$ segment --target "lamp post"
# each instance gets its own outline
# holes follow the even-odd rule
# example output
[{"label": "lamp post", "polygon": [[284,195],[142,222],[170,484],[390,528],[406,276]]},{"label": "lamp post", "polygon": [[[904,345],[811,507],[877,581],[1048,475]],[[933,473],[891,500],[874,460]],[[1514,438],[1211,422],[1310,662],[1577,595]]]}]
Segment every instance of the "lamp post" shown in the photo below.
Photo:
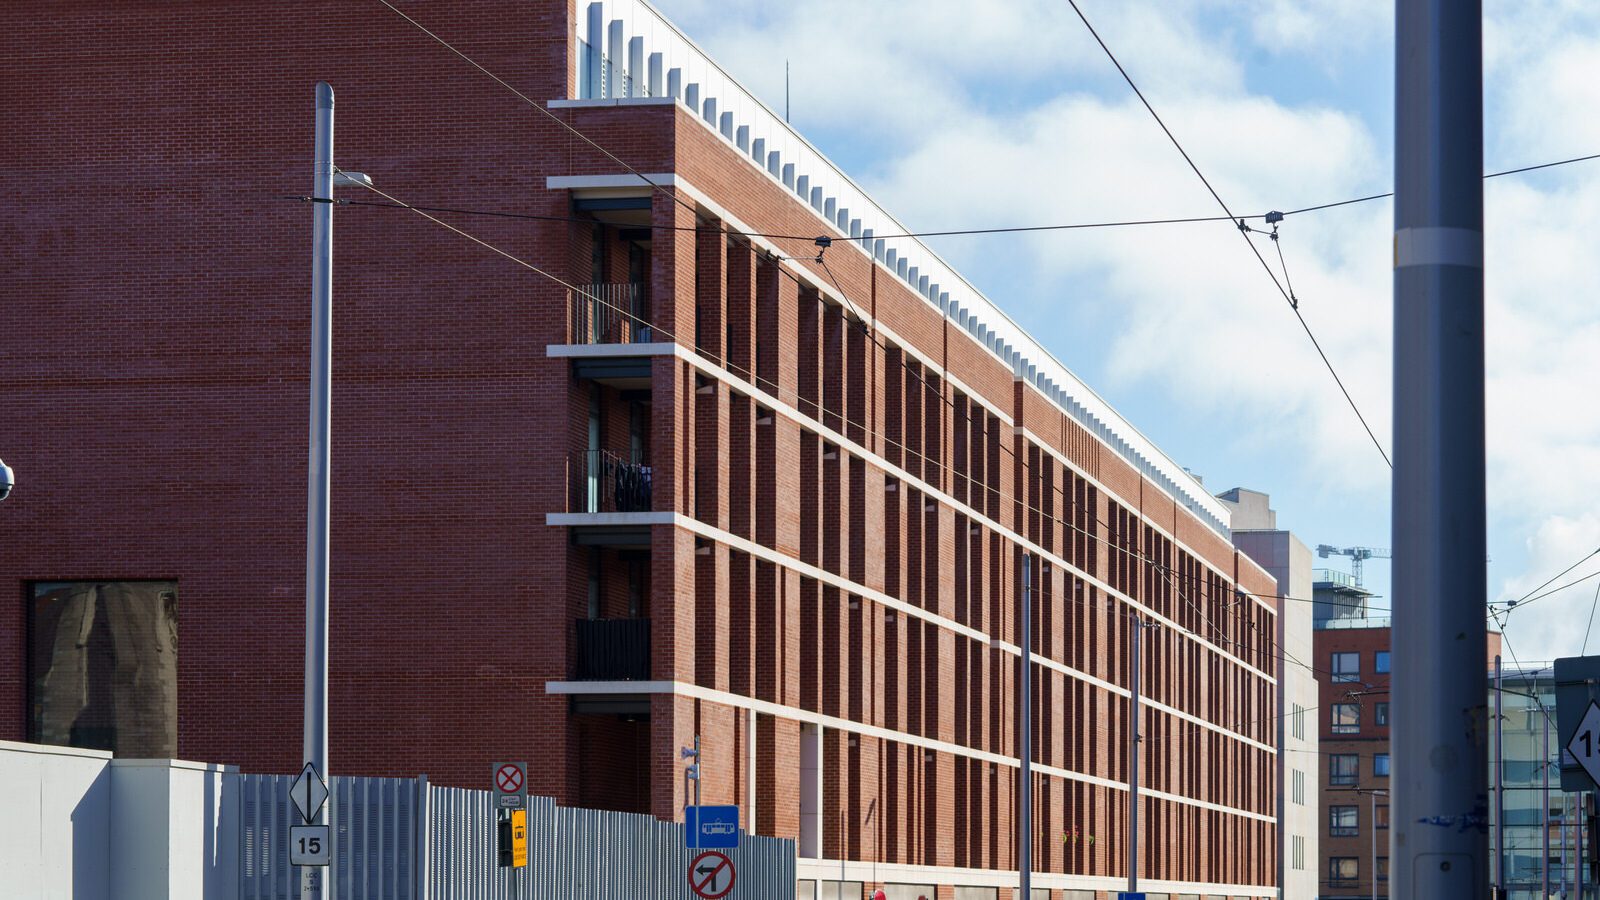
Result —
[{"label": "lamp post", "polygon": [[[321,81],[316,86],[314,170],[312,197],[313,227],[308,479],[306,633],[303,739],[303,758],[321,778],[327,779],[328,731],[327,690],[328,666],[328,533],[329,529],[332,313],[332,214],[334,185],[371,185],[369,177],[358,173],[338,173],[333,161],[334,93],[330,84]],[[303,867],[301,881],[301,900],[332,900],[332,881],[322,890],[320,868]],[[308,824],[325,824],[331,816],[326,807],[318,809]]]},{"label": "lamp post", "polygon": [[1353,787],[1341,789],[1350,792],[1369,795],[1370,868],[1372,889],[1371,894],[1372,900],[1377,900],[1378,893],[1377,846],[1376,798],[1380,796],[1389,797],[1389,790]]}]

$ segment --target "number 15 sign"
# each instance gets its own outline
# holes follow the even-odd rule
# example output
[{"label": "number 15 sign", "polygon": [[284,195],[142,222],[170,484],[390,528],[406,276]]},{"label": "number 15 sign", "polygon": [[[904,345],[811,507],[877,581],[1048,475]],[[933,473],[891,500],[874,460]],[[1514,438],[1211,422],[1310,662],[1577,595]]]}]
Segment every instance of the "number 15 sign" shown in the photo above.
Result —
[{"label": "number 15 sign", "polygon": [[302,825],[292,826],[290,830],[290,863],[294,866],[328,866],[331,862],[331,843],[329,839],[330,825]]},{"label": "number 15 sign", "polygon": [[1590,700],[1582,719],[1566,748],[1589,776],[1596,784],[1600,784],[1600,704]]}]

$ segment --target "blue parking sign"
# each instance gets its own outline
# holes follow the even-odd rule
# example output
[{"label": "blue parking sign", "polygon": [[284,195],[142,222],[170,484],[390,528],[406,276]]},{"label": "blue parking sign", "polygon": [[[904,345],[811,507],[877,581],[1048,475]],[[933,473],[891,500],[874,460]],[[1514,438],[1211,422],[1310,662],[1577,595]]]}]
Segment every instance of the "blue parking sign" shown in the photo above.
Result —
[{"label": "blue parking sign", "polygon": [[738,807],[734,805],[716,806],[690,806],[686,808],[686,837],[690,846],[699,849],[732,849],[738,847],[739,820]]}]

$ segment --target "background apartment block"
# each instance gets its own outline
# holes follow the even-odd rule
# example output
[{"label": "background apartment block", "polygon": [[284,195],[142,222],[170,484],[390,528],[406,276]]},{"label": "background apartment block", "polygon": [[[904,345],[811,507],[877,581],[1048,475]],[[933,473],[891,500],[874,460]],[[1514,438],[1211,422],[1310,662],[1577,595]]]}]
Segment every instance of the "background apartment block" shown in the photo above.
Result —
[{"label": "background apartment block", "polygon": [[1216,496],[1230,507],[1233,543],[1274,576],[1279,610],[1275,640],[1281,651],[1276,732],[1280,762],[1277,797],[1279,830],[1278,885],[1281,898],[1314,898],[1318,893],[1321,823],[1321,793],[1318,786],[1320,743],[1316,722],[1319,699],[1318,673],[1313,638],[1312,551],[1292,532],[1277,527],[1277,516],[1266,493],[1235,487]]},{"label": "background apartment block", "polygon": [[[1504,665],[1500,698],[1503,733],[1491,747],[1490,791],[1496,788],[1495,767],[1503,759],[1499,788],[1505,795],[1497,804],[1491,791],[1491,848],[1503,841],[1501,852],[1490,855],[1496,861],[1491,871],[1494,884],[1505,887],[1507,900],[1529,900],[1552,895],[1583,900],[1600,896],[1600,866],[1590,858],[1595,853],[1591,793],[1562,791],[1559,767],[1564,754],[1557,726],[1554,673],[1551,664],[1527,663],[1521,667],[1509,662]],[[1489,699],[1491,712],[1495,709],[1495,685],[1491,674]],[[1504,809],[1504,829],[1494,825]]]},{"label": "background apartment block", "polygon": [[[1327,829],[1322,839],[1321,897],[1388,897],[1389,787],[1391,774],[1390,725],[1391,621],[1387,610],[1372,607],[1373,594],[1358,585],[1350,575],[1336,570],[1316,569],[1313,590],[1318,608],[1338,611],[1315,624],[1315,665],[1320,668],[1321,781]],[[1492,688],[1493,658],[1501,652],[1501,635],[1492,629],[1488,634],[1485,670]]]},{"label": "background apartment block", "polygon": [[[379,5],[315,2],[162,5],[22,3],[6,39],[6,191],[20,201],[11,323],[0,345],[11,385],[0,437],[29,486],[6,504],[0,570],[12,597],[4,630],[28,638],[0,646],[0,737],[125,747],[125,734],[170,739],[178,755],[285,773],[300,763],[309,206],[294,202],[310,175],[312,84],[326,78],[339,93],[335,160],[408,203],[517,213],[525,219],[439,215],[561,281],[539,276],[403,210],[342,206],[336,212],[333,439],[331,768],[365,775],[428,773],[436,783],[483,786],[493,759],[532,760],[531,789],[569,803],[678,817],[691,794],[677,751],[701,738],[704,803],[738,803],[747,827],[799,840],[802,879],[852,893],[879,884],[932,897],[1008,894],[1016,862],[1018,589],[1024,551],[1033,559],[1034,862],[1053,899],[1114,892],[1126,874],[1129,642],[1135,616],[1154,621],[1143,653],[1142,877],[1155,894],[1272,896],[1278,874],[1278,582],[1229,541],[1228,510],[915,239],[885,240],[902,226],[645,4],[481,0],[402,7],[540,105],[530,106]],[[55,693],[47,685],[93,646],[99,654],[173,654],[154,685],[110,674]],[[142,723],[91,722],[112,691],[171,692]],[[105,595],[158,598],[127,610],[63,599]]]}]

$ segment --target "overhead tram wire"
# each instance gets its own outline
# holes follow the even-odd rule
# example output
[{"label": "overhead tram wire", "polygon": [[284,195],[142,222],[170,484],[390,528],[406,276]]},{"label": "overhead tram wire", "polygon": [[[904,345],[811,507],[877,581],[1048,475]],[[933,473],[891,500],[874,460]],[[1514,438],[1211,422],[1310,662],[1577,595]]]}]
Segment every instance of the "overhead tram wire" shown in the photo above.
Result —
[{"label": "overhead tram wire", "polygon": [[1586,628],[1583,643],[1581,647],[1579,656],[1586,655],[1587,646],[1592,630],[1596,609],[1600,607],[1600,587],[1597,587],[1591,607],[1591,611]]},{"label": "overhead tram wire", "polygon": [[[680,197],[674,192],[669,192],[661,185],[656,183],[632,166],[622,160],[567,122],[536,102],[455,47],[411,17],[400,10],[387,0],[377,0],[384,6],[426,34],[436,42],[513,93],[529,105],[536,109],[586,143],[626,169],[655,191],[662,193],[675,202],[698,214],[698,209],[692,204]],[[1135,92],[1172,142],[1212,194],[1226,214],[1225,218],[1231,221],[1234,217],[1231,211],[1212,187],[1181,145],[1172,134],[1128,75],[1114,55],[1100,38],[1076,4],[1075,0],[1069,0],[1075,11],[1130,86]],[[1285,298],[1286,302],[1290,303],[1308,336],[1312,341],[1323,361],[1338,384],[1342,392],[1362,423],[1372,441],[1388,463],[1388,456],[1376,439],[1350,395],[1311,331],[1308,325],[1298,311],[1297,305],[1278,282],[1276,277],[1271,271],[1252,242],[1250,245],[1251,249]],[[555,276],[533,265],[504,252],[493,246],[420,210],[413,209],[417,213],[425,216],[436,223],[453,231],[525,267],[560,283],[579,294],[596,302],[605,302],[593,297],[581,288],[568,284]],[[973,230],[965,233],[1020,231],[1053,230],[1059,227],[1084,227],[1082,226],[1026,226],[1017,228]],[[1514,171],[1528,171],[1539,168],[1579,161],[1579,159],[1528,167],[1497,174],[1510,174]],[[1108,227],[1114,224],[1158,224],[1154,219],[1140,222],[1118,223],[1101,223],[1098,227]],[[1146,558],[1145,562],[1160,571],[1165,572],[1166,566]],[[829,269],[828,274],[835,283],[836,289],[840,291],[841,297],[847,297],[842,290],[838,288],[837,281]],[[909,233],[902,235],[888,235],[885,239],[893,237],[912,237],[917,235]],[[806,239],[799,236],[787,236],[791,239],[800,240]],[[393,198],[379,191],[378,192],[394,203]],[[1060,523],[1070,528],[1078,527],[1065,522]],[[930,237],[939,233],[935,232],[923,233]],[[1212,220],[1218,220],[1225,217],[1206,217]],[[1174,586],[1174,590],[1182,596],[1182,591]],[[1372,197],[1362,199],[1378,199],[1379,194]],[[1311,207],[1296,212],[1310,211]],[[859,319],[857,312],[858,320],[865,327],[864,322]],[[1123,551],[1131,554],[1133,551]],[[958,232],[945,232],[951,234]],[[1184,602],[1189,602],[1186,597]],[[1596,157],[1584,157],[1583,159]],[[1090,537],[1098,537],[1096,534]],[[1180,220],[1169,220],[1175,222]]]},{"label": "overhead tram wire", "polygon": [[[1503,646],[1511,656],[1519,671],[1525,673],[1529,671],[1521,662],[1517,656],[1504,623],[1499,623],[1501,627],[1501,637]],[[1545,720],[1547,729],[1555,731],[1557,726],[1551,721],[1548,709],[1540,698],[1533,696],[1532,698],[1539,709],[1542,716]],[[1537,672],[1543,668],[1531,671]],[[1510,610],[1506,610],[1507,615]]]},{"label": "overhead tram wire", "polygon": [[[1049,224],[1042,225],[907,232],[864,237],[826,236],[831,243],[859,244],[866,241],[943,236],[982,235],[1035,232],[1236,221],[1227,216],[1205,216]],[[405,205],[382,202],[338,199],[334,203],[341,205],[526,220],[596,224],[598,220],[585,216],[539,214],[508,211],[422,205]],[[1392,191],[1275,213],[1284,217],[1392,197]],[[1600,153],[1484,174],[1485,179],[1600,159]],[[819,236],[809,235],[727,229],[733,237],[805,241],[814,244]],[[682,226],[653,223],[643,223],[629,228],[672,231],[705,231],[707,226]],[[1267,220],[1276,214],[1269,212],[1241,216],[1238,221]],[[308,202],[315,199],[304,195],[285,195],[279,199]],[[812,257],[797,256],[784,258],[805,259]]]},{"label": "overhead tram wire", "polygon": [[[1591,154],[1544,163],[1525,166],[1484,174],[1484,180],[1599,159],[1600,154]],[[1283,216],[1294,215],[1362,203],[1374,200],[1390,198],[1394,196],[1393,191],[1284,211]]]},{"label": "overhead tram wire", "polygon": [[[1149,566],[1163,577],[1176,596],[1192,609],[1210,627],[1225,634],[1225,630],[1212,623],[1189,597],[1185,591],[1174,582],[1170,566],[1126,548],[1119,547],[1108,538],[1086,530],[1014,498],[1006,498],[1001,493],[1000,498],[1002,502],[1022,503],[1025,510],[1047,517],[1052,521],[1068,529],[1077,531],[1090,538],[1105,544],[1109,549],[1131,556],[1135,561]],[[541,275],[548,278],[586,298],[611,308],[615,311],[634,319],[669,337],[676,337],[646,320],[628,312],[613,304],[593,296],[583,289],[514,256],[484,241],[421,210],[413,210],[418,214],[437,224]],[[1271,637],[1262,637],[1267,655],[1289,664],[1294,664],[1318,674],[1330,674],[1295,658],[1286,651],[1273,652],[1270,648],[1277,643]],[[1239,647],[1244,645],[1243,641],[1222,637],[1214,639],[1179,626],[1178,630],[1184,632],[1209,644]],[[363,185],[401,208],[407,208],[404,203],[374,186]],[[923,456],[917,451],[903,445],[899,445],[903,452]],[[750,373],[753,382],[763,382],[767,380],[754,373]],[[849,424],[866,429],[859,423],[854,422],[841,415],[840,418]],[[1097,518],[1094,521],[1110,530],[1109,524]],[[876,436],[882,438],[886,443],[891,443],[886,436],[871,432]],[[1015,453],[1002,443],[1001,447],[1004,452]],[[1075,602],[1089,603],[1088,597],[1080,601],[1072,597]],[[985,489],[999,493],[997,489],[990,488],[984,484]],[[1281,599],[1300,600],[1304,599],[1286,597]],[[1320,602],[1313,599],[1305,602]]]},{"label": "overhead tram wire", "polygon": [[1600,546],[1593,550],[1525,594],[1516,600],[1510,601],[1493,601],[1488,604],[1492,609],[1489,614],[1492,618],[1495,614],[1493,607],[1499,605],[1505,607],[1504,611],[1508,616],[1511,611],[1580,583],[1600,574],[1600,570],[1549,591],[1538,593],[1550,584],[1597,555],[1600,555]]},{"label": "overhead tram wire", "polygon": [[[1183,220],[1148,220],[1118,223],[1087,223],[1083,225],[1055,226],[1026,226],[1011,228],[989,229],[978,229],[958,231],[938,232],[908,233],[896,235],[884,235],[883,239],[906,237],[935,236],[947,234],[997,233],[1052,230],[1085,227],[1112,227],[1120,225],[1151,224],[1168,224],[1186,221],[1215,221],[1225,219],[1231,221],[1235,218],[1226,204],[1211,185],[1167,127],[1112,52],[1095,31],[1074,0],[1069,0],[1075,11],[1107,55],[1142,102],[1195,173],[1202,181],[1226,214],[1224,217],[1202,217]],[[535,102],[511,85],[428,29],[420,23],[394,6],[386,0],[377,0],[382,4],[396,14],[403,18],[450,51],[510,91],[582,140],[625,168],[654,190],[663,193],[675,202],[697,213],[698,209],[673,192],[668,192],[663,186],[656,183],[633,167],[611,153],[599,144],[583,134],[570,124]],[[1387,454],[1379,443],[1347,390],[1308,325],[1298,311],[1298,304],[1290,294],[1278,282],[1277,278],[1255,247],[1253,243],[1248,241],[1248,233],[1246,238],[1252,251],[1287,302],[1289,302],[1297,317],[1327,368],[1334,377],[1336,382],[1374,444],[1387,463],[1389,460]],[[467,233],[431,216],[427,216],[438,224],[474,241],[530,269],[555,280],[579,294],[597,302],[604,302],[590,296],[586,291],[573,285],[567,284],[554,276],[532,265],[507,254]],[[1600,154],[1515,169],[1484,176],[1492,177],[1528,171],[1596,158],[1600,158]],[[1393,194],[1379,194],[1353,200],[1295,210],[1285,214],[1294,214],[1382,198]],[[1145,562],[1163,573],[1164,577],[1168,577],[1166,573],[1167,566],[1144,557]],[[848,298],[839,286],[830,269],[828,273],[840,294],[848,303]],[[1174,592],[1184,597],[1184,600],[1198,613],[1199,611],[1175,585],[1173,585]],[[808,238],[796,235],[794,236],[780,236],[787,239],[804,240]],[[1090,536],[1104,541],[1110,546],[1114,546],[1107,540],[1091,534]],[[1078,527],[1062,521],[1063,526],[1076,529]],[[427,215],[423,210],[412,209],[420,214]],[[1123,548],[1116,548],[1126,553],[1134,553]],[[859,312],[857,312],[858,321],[860,321]],[[1299,598],[1283,598],[1287,599],[1301,599]],[[845,240],[854,240],[847,237]],[[1097,524],[1106,524],[1101,521]],[[879,238],[874,234],[874,239]]]},{"label": "overhead tram wire", "polygon": [[[515,94],[526,103],[543,113],[560,125],[618,164],[621,165],[654,189],[665,193],[676,202],[690,209],[695,212],[698,212],[697,208],[670,192],[666,192],[662,186],[657,184],[641,173],[636,169],[623,161],[601,145],[595,141],[584,135],[573,126],[552,113],[532,100],[489,70],[424,26],[392,5],[388,0],[379,0],[377,1],[412,24],[442,46],[449,50],[454,54]],[[422,210],[407,204],[400,204],[392,197],[374,188],[374,191],[382,196],[392,204],[406,208],[425,216],[436,223],[472,240],[477,243],[540,274],[545,275],[557,281],[567,288],[575,291],[581,296],[583,296],[596,302],[600,302],[608,306],[614,305],[594,298],[582,289],[567,283],[544,271],[526,262],[516,258],[469,234],[442,221]],[[830,279],[834,283],[835,288],[846,303],[850,305],[856,316],[856,324],[862,327],[867,336],[877,344],[876,336],[871,331],[866,328],[865,320],[855,308],[853,303],[849,301],[847,295],[839,284],[836,278],[823,260],[821,251],[825,251],[828,245],[831,241],[825,238],[813,238],[812,240],[820,249],[815,261],[822,264]],[[1213,623],[1210,623],[1206,618],[1181,589],[1171,582],[1171,577],[1165,565],[1147,557],[1143,557],[1132,551],[1124,548],[1114,548],[1133,556],[1153,568],[1162,573],[1164,578],[1168,580],[1169,584],[1177,595],[1193,610],[1200,615],[1202,619],[1206,619],[1208,625],[1216,630],[1217,626]],[[1195,166],[1181,146],[1177,144],[1176,139],[1172,138],[1175,145],[1189,162],[1191,166],[1206,184],[1209,190],[1210,188],[1209,183]],[[1231,212],[1213,189],[1212,193],[1224,210],[1227,219],[1232,220],[1233,216]],[[1166,131],[1166,126],[1155,113],[1146,100],[1145,106],[1156,118],[1161,127]],[[1076,526],[1051,516],[1052,520],[1059,522],[1065,527],[1081,531],[1083,531]],[[1123,68],[1110,53],[1109,49],[1101,42],[1102,47],[1112,59],[1113,63],[1117,65],[1120,72]],[[1124,70],[1123,75],[1133,89],[1138,93],[1138,89],[1128,77]],[[1010,230],[1040,230],[1051,226],[1045,226],[1040,228],[1028,227],[1017,229],[1007,229]],[[1308,669],[1312,668],[1297,660],[1293,660],[1291,656],[1289,660]],[[915,373],[911,373],[919,380],[926,386],[926,383],[922,376]],[[1108,539],[1101,539],[1109,546],[1116,547]],[[798,236],[789,236],[790,239],[805,240],[805,238]],[[1235,641],[1227,641],[1238,647],[1242,642]],[[908,448],[902,448],[920,456],[923,455]],[[1109,524],[1102,522],[1096,519],[1097,524],[1105,525],[1109,529]],[[1098,535],[1085,532],[1088,536],[1098,539]],[[941,391],[940,399],[949,405],[950,401],[944,399]],[[1194,636],[1207,641],[1209,644],[1209,640],[1200,635],[1196,634]],[[1015,453],[1010,448],[1002,446],[1005,451]],[[1207,217],[1211,220],[1218,220],[1224,217]],[[1273,643],[1269,637],[1266,640],[1269,647]],[[1090,26],[1091,35],[1095,33],[1091,25]],[[888,349],[879,344],[877,345],[882,349]],[[996,490],[984,485],[985,489]],[[1172,137],[1170,131],[1167,131],[1169,138]],[[1151,224],[1151,222],[1144,222],[1138,224]],[[1275,275],[1273,277],[1274,283],[1277,283]],[[1087,27],[1089,23],[1084,19],[1085,24]],[[1144,99],[1142,94],[1139,94],[1141,100]],[[1333,373],[1336,379],[1338,378],[1337,373]],[[935,464],[943,465],[942,464],[935,460]],[[1360,416],[1359,410],[1356,410],[1358,417]],[[1079,10],[1079,17],[1082,18],[1082,14]],[[1095,34],[1097,41],[1099,40],[1098,35]],[[857,423],[852,423],[857,425],[857,427],[862,427]],[[886,436],[884,437],[885,442],[888,443]],[[1312,336],[1313,344],[1316,339]],[[1272,275],[1269,268],[1268,275]],[[792,277],[792,273],[785,273]],[[1308,326],[1307,328],[1308,335],[1310,334]],[[1265,260],[1261,261],[1265,266]],[[1355,407],[1352,400],[1352,408]],[[1383,448],[1379,447],[1381,453]],[[1074,2],[1074,7],[1076,10],[1076,5]],[[813,406],[818,405],[813,402]],[[1301,323],[1304,325],[1303,318]],[[1371,433],[1369,428],[1369,437]],[[1251,248],[1254,249],[1253,243]],[[1280,293],[1282,289],[1280,285]],[[1320,345],[1318,348],[1320,353]],[[1330,363],[1330,371],[1332,371]],[[1258,251],[1257,255],[1259,259]],[[1326,363],[1325,355],[1324,359]]]},{"label": "overhead tram wire", "polygon": [[[614,311],[650,327],[666,337],[676,340],[676,336],[656,326],[648,320],[591,294],[587,291],[539,267],[525,261],[485,241],[422,210],[413,210],[420,216],[505,258],[574,292],[580,296],[610,308]],[[1129,549],[1118,547],[1110,539],[1086,530],[1015,498],[1007,498],[996,489],[983,485],[984,489],[996,493],[1002,501],[1021,505],[1024,510],[1043,516],[1067,529],[1077,531],[1092,539],[1104,544],[1110,549],[1132,557],[1136,561],[1150,566],[1168,580],[1176,596],[1205,618],[1180,586],[1170,580],[1173,574],[1170,566]],[[1263,637],[1263,651],[1266,656],[1304,667],[1314,672],[1319,671],[1283,652],[1274,652],[1271,648],[1277,643],[1269,637]],[[1229,644],[1239,646],[1242,642],[1228,638],[1212,639],[1179,625],[1174,621],[1175,630],[1219,648]],[[404,202],[372,185],[362,185],[392,203],[405,207]],[[881,438],[887,443],[893,443],[887,437],[871,431],[839,414],[841,419]],[[1087,596],[1081,599],[1064,595],[1063,600],[1088,605],[1091,601]],[[899,445],[904,452],[921,456],[916,450]],[[757,374],[751,373],[752,382],[767,382]],[[1095,517],[1095,523],[1105,526],[1109,531],[1110,525]],[[1002,444],[1001,449],[1014,455],[1014,451]],[[1107,597],[1105,602],[1116,603],[1116,598]],[[1132,616],[1131,611],[1119,614]],[[1111,589],[1117,593],[1124,593],[1116,588]],[[1092,590],[1101,590],[1091,585]],[[1069,561],[1069,565],[1077,566]]]},{"label": "overhead tram wire", "polygon": [[[617,306],[592,295],[580,288],[570,283],[487,242],[434,216],[420,210],[416,210],[417,214],[440,226],[445,228],[511,261],[593,301],[612,308],[617,312],[634,319],[655,329],[649,322]],[[1136,559],[1146,563],[1159,571],[1166,573],[1169,567],[1146,557],[1138,556],[1131,551],[1116,547],[1109,539],[1085,531],[1086,536],[1106,543],[1110,548],[1134,555]],[[1218,729],[1237,738],[1248,737],[1238,730],[1246,725],[1255,724],[1263,719],[1244,720],[1235,726],[1218,723],[1212,723]],[[1320,671],[1288,656],[1284,653],[1275,653],[1268,651],[1266,655],[1281,660],[1303,666],[1315,672]],[[1207,637],[1177,625],[1175,630],[1186,634],[1207,644],[1218,644]],[[1065,601],[1082,604],[1087,608],[1092,602],[1088,596],[1079,598],[1068,595],[1061,598]],[[403,202],[372,185],[362,185],[383,196],[392,203],[403,204]],[[1111,612],[1111,614],[1132,618],[1136,615],[1132,611]],[[1066,527],[1084,531],[1069,523],[1052,517],[1053,520]],[[1172,584],[1174,593],[1188,601],[1183,592],[1176,584]],[[1105,597],[1105,602],[1109,605],[1117,603],[1114,597]],[[1214,730],[1204,726],[1194,725],[1192,730]],[[1042,511],[1025,505],[1026,509],[1045,515]],[[661,333],[675,340],[675,336],[661,329]],[[752,381],[761,380],[755,373],[751,373]],[[1266,643],[1270,647],[1274,642],[1269,638]],[[1018,648],[1030,653],[1032,648]],[[1095,519],[1098,524],[1107,524]],[[1221,643],[1235,643],[1225,640]],[[1172,737],[1176,738],[1180,735],[1175,733]],[[1091,586],[1091,590],[1099,589]],[[1170,573],[1164,576],[1170,578]],[[1276,717],[1269,715],[1268,719]]]},{"label": "overhead tram wire", "polygon": [[1518,604],[1517,608],[1521,608],[1531,603],[1555,594],[1588,581],[1600,575],[1600,569],[1566,583],[1539,593]]},{"label": "overhead tram wire", "polygon": [[425,34],[441,46],[509,91],[523,101],[638,178],[657,192],[694,213],[699,213],[696,206],[651,179],[536,101],[528,96],[440,36],[397,7],[389,0],[375,0]]},{"label": "overhead tram wire", "polygon": [[[1076,0],[1067,0],[1092,36],[1192,170],[1205,186],[1229,219],[1236,219],[1230,209],[1162,119],[1083,13]],[[1377,450],[1392,470],[1393,464],[1315,336],[1299,309],[1248,235],[1241,233],[1251,251],[1290,307],[1319,355]]]}]

